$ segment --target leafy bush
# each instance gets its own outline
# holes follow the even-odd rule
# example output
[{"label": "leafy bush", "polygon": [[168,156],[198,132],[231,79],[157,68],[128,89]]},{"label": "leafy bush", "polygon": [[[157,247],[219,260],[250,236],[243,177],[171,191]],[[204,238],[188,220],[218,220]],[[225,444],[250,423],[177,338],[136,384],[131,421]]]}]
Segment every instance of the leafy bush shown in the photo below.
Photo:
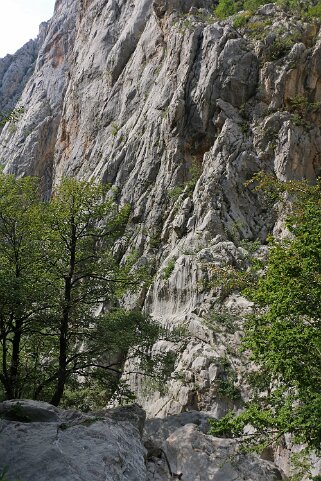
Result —
[{"label": "leafy bush", "polygon": [[309,8],[307,12],[307,17],[310,18],[316,18],[320,20],[321,20],[321,2],[318,2],[317,5],[314,6]]},{"label": "leafy bush", "polygon": [[176,262],[177,258],[178,257],[173,257],[173,258],[169,260],[167,265],[163,270],[163,278],[167,280],[171,275],[175,267]]},{"label": "leafy bush", "polygon": [[226,398],[233,401],[241,401],[241,394],[239,389],[236,385],[237,379],[237,375],[230,362],[225,356],[219,360],[219,365],[221,369],[221,372],[217,380],[217,392],[219,396]]},{"label": "leafy bush", "polygon": [[[224,19],[237,13],[243,10],[254,13],[260,6],[271,3],[265,0],[220,0],[218,5],[215,10],[215,13],[218,18]],[[319,0],[318,2],[311,0],[304,2],[301,0],[277,0],[276,4],[285,10],[295,13],[308,16],[306,18],[317,18],[321,19],[321,1]]]},{"label": "leafy bush", "polygon": [[266,0],[245,0],[243,4],[243,8],[244,10],[255,11],[261,6],[267,3]]},{"label": "leafy bush", "polygon": [[288,54],[291,49],[296,42],[296,38],[292,35],[287,37],[276,38],[270,47],[267,53],[267,58],[265,58],[269,61],[274,61],[278,60]]},{"label": "leafy bush", "polygon": [[289,99],[289,111],[298,113],[303,116],[309,113],[313,113],[318,111],[321,107],[321,102],[310,102],[306,96],[301,95],[297,95]]},{"label": "leafy bush", "polygon": [[[255,176],[260,185],[269,191],[274,190],[276,197],[279,201],[292,198],[292,209],[287,218],[286,224],[291,234],[289,238],[281,240],[272,240],[268,264],[263,276],[245,290],[244,294],[256,303],[257,310],[247,319],[243,347],[250,352],[260,374],[264,374],[267,388],[258,393],[254,393],[244,412],[239,415],[232,412],[219,421],[213,421],[211,433],[215,435],[228,435],[234,437],[242,437],[259,451],[266,447],[276,443],[286,433],[293,434],[295,442],[306,444],[311,451],[321,453],[321,380],[320,373],[321,351],[321,205],[321,181],[312,186],[303,181],[283,183],[266,176]],[[246,436],[243,429],[249,424],[255,428],[255,433]]]},{"label": "leafy bush", "polygon": [[169,197],[175,201],[179,198],[179,197],[184,191],[185,187],[181,185],[178,185],[169,190],[168,193]]},{"label": "leafy bush", "polygon": [[205,320],[205,325],[209,328],[215,333],[225,331],[229,333],[235,333],[237,326],[237,319],[235,315],[226,310],[222,309],[220,310],[214,309],[210,310]]},{"label": "leafy bush", "polygon": [[219,5],[215,8],[215,13],[217,17],[223,19],[235,14],[242,10],[247,10],[245,11],[253,12],[257,10],[261,6],[267,3],[269,3],[264,0],[220,0]]},{"label": "leafy bush", "polygon": [[220,0],[219,5],[215,8],[215,13],[217,17],[223,19],[235,14],[242,9],[242,5],[243,3],[242,1],[228,0]]},{"label": "leafy bush", "polygon": [[241,13],[234,18],[233,24],[234,28],[240,28],[246,25],[251,17],[251,13],[247,11],[242,13]]}]

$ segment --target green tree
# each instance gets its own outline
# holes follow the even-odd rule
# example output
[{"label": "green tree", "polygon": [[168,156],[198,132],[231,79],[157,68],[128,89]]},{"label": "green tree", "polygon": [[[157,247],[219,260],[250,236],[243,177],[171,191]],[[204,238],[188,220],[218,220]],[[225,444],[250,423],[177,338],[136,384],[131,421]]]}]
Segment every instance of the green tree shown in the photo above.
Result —
[{"label": "green tree", "polygon": [[[264,0],[220,0],[218,5],[215,10],[216,17],[223,19],[235,14],[240,11],[245,10],[252,12],[255,12],[260,6],[270,3]],[[307,14],[308,17],[315,17],[320,18],[320,14],[321,4],[320,0],[277,0],[275,3],[284,9],[300,14]]]},{"label": "green tree", "polygon": [[19,179],[0,173],[0,317],[1,371],[0,378],[7,398],[20,397],[27,385],[31,385],[30,379],[33,375],[34,369],[34,358],[28,356],[29,345],[24,345],[24,352],[25,358],[22,367],[22,343],[27,335],[30,341],[37,329],[37,324],[47,307],[44,294],[45,290],[49,293],[50,289],[43,274],[40,252],[42,224],[42,210],[38,200],[39,196],[37,180],[29,178]]},{"label": "green tree", "polygon": [[[84,369],[91,367],[96,353],[92,343],[88,352],[88,340],[92,340],[95,327],[100,319],[96,313],[100,306],[116,307],[118,288],[138,284],[133,275],[129,276],[126,267],[120,268],[113,254],[114,243],[124,232],[130,210],[128,204],[119,210],[112,197],[107,196],[106,188],[99,184],[77,181],[73,179],[64,179],[49,203],[46,237],[47,241],[44,245],[44,255],[50,274],[57,289],[56,303],[52,312],[54,331],[59,338],[59,352],[58,363],[54,367],[53,377],[56,377],[56,386],[51,399],[52,404],[58,405],[62,397],[66,383],[71,375],[76,372],[84,375]],[[90,354],[91,361],[87,360]]]},{"label": "green tree", "polygon": [[292,209],[287,218],[287,225],[290,235],[284,240],[272,240],[268,263],[264,275],[258,280],[257,285],[246,290],[245,294],[255,302],[257,307],[256,313],[249,318],[245,329],[244,348],[250,351],[252,359],[260,369],[256,375],[257,387],[253,392],[253,396],[245,411],[240,416],[230,413],[220,421],[213,421],[212,434],[229,434],[235,436],[242,436],[244,427],[249,424],[255,427],[256,433],[246,437],[260,449],[266,445],[274,442],[285,433],[292,433],[298,442],[306,443],[312,449],[320,452],[321,446],[321,242],[321,183],[311,186],[304,182],[291,182],[283,184],[266,177],[257,177],[261,185],[273,198],[292,200]]},{"label": "green tree", "polygon": [[64,179],[50,200],[45,202],[40,198],[37,180],[32,178],[16,179],[1,173],[0,181],[0,348],[2,371],[0,378],[6,398],[28,397],[46,400],[56,405],[60,403],[67,388],[67,396],[69,400],[76,398],[75,392],[88,393],[88,389],[100,391],[104,403],[113,395],[119,383],[125,360],[129,355],[141,360],[135,362],[139,369],[147,366],[151,372],[151,346],[161,334],[161,328],[139,312],[128,312],[119,308],[119,299],[128,289],[140,286],[145,279],[144,271],[132,269],[133,262],[119,263],[114,254],[115,241],[123,237],[130,210],[128,204],[120,208],[115,203],[112,190],[95,183]]}]

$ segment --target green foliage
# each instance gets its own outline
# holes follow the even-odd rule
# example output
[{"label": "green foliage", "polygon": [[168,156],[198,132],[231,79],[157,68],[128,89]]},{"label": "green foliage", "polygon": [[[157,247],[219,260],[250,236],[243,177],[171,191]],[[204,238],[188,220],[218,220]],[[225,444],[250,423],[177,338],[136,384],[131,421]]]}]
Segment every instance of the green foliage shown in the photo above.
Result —
[{"label": "green foliage", "polygon": [[0,128],[4,126],[7,123],[11,123],[12,126],[17,122],[25,111],[23,107],[20,107],[10,112],[0,113]]},{"label": "green foliage", "polygon": [[[220,0],[218,5],[215,10],[216,17],[223,19],[235,14],[242,10],[251,12],[255,12],[259,7],[267,3],[269,3],[264,0]],[[242,25],[237,25],[240,26]]]},{"label": "green foliage", "polygon": [[233,23],[234,28],[241,28],[245,26],[248,22],[252,15],[251,12],[246,11],[242,13],[241,13],[234,18]]},{"label": "green foliage", "polygon": [[239,244],[241,244],[239,245],[250,253],[248,254],[253,254],[257,252],[257,251],[261,246],[262,245],[260,241],[259,240],[251,241],[246,239],[242,239]]},{"label": "green foliage", "polygon": [[119,125],[116,123],[112,123],[111,128],[111,130],[112,136],[116,137],[120,129]]},{"label": "green foliage", "polygon": [[289,105],[290,111],[298,112],[299,114],[304,115],[309,112],[315,112],[319,111],[321,106],[321,102],[310,102],[307,98],[306,96],[301,95],[297,95],[289,99]]},{"label": "green foliage", "polygon": [[[243,10],[253,13],[261,6],[270,3],[265,0],[220,0],[218,5],[215,10],[215,14],[219,19],[224,19],[237,13]],[[277,0],[275,4],[287,11],[299,14],[310,19],[314,18],[321,19],[321,1],[309,0],[305,1],[299,0]],[[242,19],[236,20],[236,28],[244,25]],[[239,20],[241,24],[237,24]]]},{"label": "green foliage", "polygon": [[321,4],[320,0],[277,0],[277,4],[285,10],[289,12],[298,14],[306,18],[310,19],[315,18],[319,18],[320,12]]},{"label": "green foliage", "polygon": [[190,165],[187,171],[187,179],[183,184],[176,186],[168,191],[169,197],[176,201],[180,195],[184,192],[188,195],[192,195],[195,188],[197,182],[202,172],[202,166],[195,157],[193,157]]},{"label": "green foliage", "polygon": [[162,235],[162,230],[161,228],[157,228],[155,231],[149,234],[149,244],[151,248],[158,249],[160,246],[162,242],[161,233]]},{"label": "green foliage", "polygon": [[218,5],[215,10],[215,13],[217,17],[223,19],[235,14],[242,9],[242,5],[243,3],[242,1],[228,0],[220,0],[219,4]]},{"label": "green foliage", "polygon": [[243,4],[243,8],[244,10],[248,10],[253,12],[255,11],[261,6],[267,3],[265,0],[244,0]]},{"label": "green foliage", "polygon": [[247,319],[243,347],[251,353],[252,360],[258,365],[260,371],[265,377],[266,388],[261,392],[255,391],[244,413],[238,416],[231,413],[220,421],[213,422],[212,433],[216,435],[228,434],[234,436],[242,436],[245,425],[250,424],[256,429],[255,435],[244,437],[259,450],[277,441],[285,433],[292,433],[297,442],[306,443],[309,448],[321,452],[321,383],[320,379],[321,345],[321,188],[320,180],[313,187],[304,182],[295,182],[281,183],[268,176],[258,175],[255,180],[259,188],[263,186],[269,195],[273,193],[276,199],[282,200],[291,196],[292,208],[287,218],[287,226],[292,236],[280,241],[272,240],[268,264],[263,276],[253,285],[246,288],[245,294],[256,303],[258,311]]},{"label": "green foliage", "polygon": [[313,114],[319,112],[321,107],[321,102],[310,102],[306,96],[300,95],[296,95],[288,100],[288,104],[286,108],[291,114],[291,119],[294,124],[300,126],[307,128],[312,127],[313,123]]},{"label": "green foliage", "polygon": [[22,404],[16,403],[8,411],[4,413],[3,417],[8,420],[13,421],[18,421],[24,423],[26,423],[31,422],[31,418],[25,414],[21,405]]},{"label": "green foliage", "polygon": [[177,200],[180,195],[184,192],[184,186],[176,186],[174,187],[168,191],[168,193],[169,197],[175,201]]},{"label": "green foliage", "polygon": [[253,22],[253,21],[246,24],[246,31],[248,35],[252,38],[256,40],[263,40],[266,38],[267,32],[267,28],[271,26],[273,20],[269,19],[264,19],[266,20],[261,20]]},{"label": "green foliage", "polygon": [[219,360],[219,366],[221,370],[217,380],[217,394],[221,397],[223,397],[233,401],[241,401],[241,394],[239,389],[236,384],[237,380],[237,375],[235,370],[232,366],[229,360],[225,357]]},{"label": "green foliage", "polygon": [[278,60],[286,55],[291,49],[296,42],[297,41],[297,37],[293,35],[289,35],[289,36],[277,38],[275,39],[267,51],[266,60],[270,61],[274,61]]},{"label": "green foliage", "polygon": [[313,19],[311,18],[316,18],[319,20],[321,20],[321,2],[319,1],[316,5],[309,7],[307,13],[307,18]]},{"label": "green foliage", "polygon": [[218,310],[213,308],[208,314],[205,320],[206,326],[213,330],[214,333],[219,332],[225,331],[229,333],[235,333],[237,326],[236,321],[237,321],[236,317],[228,311],[223,309]]},{"label": "green foliage", "polygon": [[192,195],[195,188],[197,182],[202,172],[202,167],[201,163],[197,161],[198,160],[194,157],[193,156],[191,164],[188,170],[188,179],[186,183],[187,190],[187,194]]},{"label": "green foliage", "polygon": [[[7,476],[8,469],[6,466],[0,473],[0,481],[10,481],[12,480],[9,480]],[[17,479],[13,480],[12,481],[20,481]]]},{"label": "green foliage", "polygon": [[277,5],[287,10],[290,10],[295,11],[301,8],[301,3],[303,3],[299,0],[277,0]]},{"label": "green foliage", "polygon": [[175,267],[176,262],[177,258],[178,257],[172,257],[168,262],[166,266],[163,270],[163,278],[165,279],[169,279]]},{"label": "green foliage", "polygon": [[56,405],[62,401],[67,405],[78,399],[82,406],[93,407],[93,397],[97,397],[99,403],[104,404],[116,394],[125,360],[129,353],[141,360],[150,359],[151,346],[161,334],[161,330],[147,317],[142,316],[139,312],[127,312],[118,308],[118,298],[128,291],[142,286],[148,281],[145,270],[134,267],[137,256],[128,256],[126,262],[118,263],[113,254],[114,243],[124,235],[130,211],[128,204],[119,209],[114,200],[112,191],[102,185],[65,178],[50,200],[44,202],[40,196],[37,179],[31,178],[16,179],[10,175],[0,174],[0,343],[1,363],[0,380],[5,398],[30,398],[46,400]]},{"label": "green foliage", "polygon": [[250,285],[256,280],[257,272],[260,267],[259,261],[252,259],[248,267],[245,266],[237,268],[233,266],[225,266],[209,265],[210,278],[204,286],[206,288],[215,288],[220,298],[224,299],[232,293],[236,291],[240,292]]}]

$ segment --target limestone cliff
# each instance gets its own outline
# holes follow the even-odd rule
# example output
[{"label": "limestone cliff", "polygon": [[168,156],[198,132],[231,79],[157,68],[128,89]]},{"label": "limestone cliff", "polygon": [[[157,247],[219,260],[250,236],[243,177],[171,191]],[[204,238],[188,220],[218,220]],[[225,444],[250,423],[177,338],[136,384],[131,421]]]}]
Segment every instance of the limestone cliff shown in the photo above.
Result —
[{"label": "limestone cliff", "polygon": [[[0,59],[0,112],[3,113],[12,111],[20,97],[30,77],[33,73],[41,41],[41,35],[35,40],[31,40],[28,42],[13,55],[8,54],[5,58]],[[41,29],[43,33],[46,29],[46,24],[42,24]]]},{"label": "limestone cliff", "polygon": [[[238,295],[232,294],[222,299],[220,288],[207,287],[208,278],[217,266],[243,265],[247,260],[251,240],[264,242],[268,233],[282,228],[269,207],[245,182],[260,170],[275,174],[280,180],[306,178],[312,180],[320,174],[321,160],[320,110],[321,92],[321,38],[318,22],[306,22],[271,4],[265,5],[243,25],[232,20],[218,21],[213,14],[214,0],[67,0],[56,2],[55,14],[49,23],[32,73],[18,103],[26,111],[13,129],[9,124],[1,133],[0,156],[7,170],[18,175],[32,174],[41,175],[44,191],[48,193],[64,174],[86,179],[95,177],[119,187],[119,203],[130,202],[133,208],[129,228],[130,240],[118,246],[118,256],[124,256],[135,249],[139,254],[141,263],[148,263],[155,277],[152,287],[128,302],[137,304],[166,325],[185,324],[191,336],[180,350],[174,373],[165,391],[146,394],[146,381],[130,377],[130,382],[149,416],[163,416],[193,409],[206,411],[218,417],[248,395],[242,376],[246,361],[235,352],[240,336],[242,316],[251,309],[251,304]],[[220,388],[220,380],[232,375],[235,396],[227,396]],[[162,343],[154,349],[177,350],[177,346]],[[0,90],[0,105],[7,94]],[[263,246],[258,255],[265,255]]]}]

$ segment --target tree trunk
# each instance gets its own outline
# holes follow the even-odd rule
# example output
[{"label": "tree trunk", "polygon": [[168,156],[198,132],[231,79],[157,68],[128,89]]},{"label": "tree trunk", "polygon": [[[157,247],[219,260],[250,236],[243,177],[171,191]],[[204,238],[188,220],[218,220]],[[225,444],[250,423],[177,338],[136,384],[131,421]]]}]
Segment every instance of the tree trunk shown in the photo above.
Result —
[{"label": "tree trunk", "polygon": [[[59,368],[58,372],[56,389],[54,394],[50,402],[53,406],[58,406],[60,402],[63,395],[66,382],[67,378],[67,352],[68,344],[67,339],[69,323],[69,309],[65,306],[63,318],[60,326],[59,349]],[[66,286],[67,288],[67,281]]]},{"label": "tree trunk", "polygon": [[68,274],[65,278],[64,302],[63,304],[62,317],[60,325],[59,350],[59,365],[56,389],[50,403],[56,406],[58,406],[62,398],[68,376],[67,366],[68,344],[68,334],[70,323],[70,316],[72,308],[72,283],[75,271],[76,255],[77,234],[74,216],[72,215],[70,219],[70,225],[69,264],[69,270]]},{"label": "tree trunk", "polygon": [[13,394],[11,391],[11,386],[9,380],[9,376],[7,362],[7,355],[8,351],[7,344],[7,336],[5,332],[4,328],[1,324],[2,330],[1,328],[2,336],[1,334],[2,354],[2,371],[0,374],[0,380],[4,388],[5,392],[6,399],[8,399],[13,398]]},{"label": "tree trunk", "polygon": [[21,330],[24,323],[19,319],[16,323],[13,333],[12,348],[12,357],[9,371],[8,388],[6,394],[7,399],[14,399],[20,397],[19,374],[20,354]]}]

